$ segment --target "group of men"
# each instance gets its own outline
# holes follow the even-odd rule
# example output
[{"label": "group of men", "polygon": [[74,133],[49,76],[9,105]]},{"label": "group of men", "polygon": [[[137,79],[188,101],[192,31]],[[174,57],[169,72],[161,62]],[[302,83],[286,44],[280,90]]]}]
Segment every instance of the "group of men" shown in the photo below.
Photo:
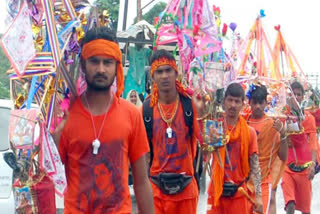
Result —
[{"label": "group of men", "polygon": [[[120,97],[124,89],[121,52],[116,40],[115,34],[105,27],[90,29],[82,41],[81,64],[87,84],[87,90],[73,102],[63,120],[53,133],[67,176],[68,188],[64,198],[64,213],[119,213],[123,214],[132,212],[130,195],[128,185],[128,171],[130,163],[132,172],[136,199],[139,214],[160,214],[197,213],[199,194],[197,179],[197,163],[201,138],[200,119],[204,114],[203,98],[196,96],[191,100],[182,84],[177,80],[178,71],[175,59],[170,53],[164,50],[155,51],[152,56],[150,73],[153,81],[152,93],[140,109]],[[291,160],[301,172],[292,171],[289,167],[284,170],[283,187],[287,213],[293,213],[295,209],[310,214],[311,194],[311,181],[314,175],[315,156],[314,149],[317,142],[314,121],[310,114],[305,114],[308,122],[304,122],[305,129],[301,136],[287,137],[282,121],[266,117],[263,110],[267,104],[267,89],[263,86],[257,86],[250,99],[252,114],[245,118],[239,114],[244,105],[245,93],[241,85],[232,82],[226,89],[224,98],[225,122],[228,138],[227,144],[212,154],[212,171],[208,193],[207,213],[273,213],[270,201],[274,192],[272,185],[274,180],[272,173],[274,163],[278,158],[284,162]],[[117,90],[115,94],[111,93],[110,87],[116,78]],[[295,95],[303,94],[303,88],[293,88]],[[300,189],[295,186],[303,184],[304,188]],[[305,151],[310,151],[310,155],[305,155]],[[240,188],[247,194],[240,193]],[[296,159],[292,159],[293,151]],[[299,140],[291,139],[295,137]]]}]

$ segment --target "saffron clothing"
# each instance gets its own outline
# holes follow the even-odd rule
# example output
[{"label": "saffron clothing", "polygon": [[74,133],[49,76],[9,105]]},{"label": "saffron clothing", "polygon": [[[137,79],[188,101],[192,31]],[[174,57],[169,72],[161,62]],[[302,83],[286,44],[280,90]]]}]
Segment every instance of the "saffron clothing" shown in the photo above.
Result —
[{"label": "saffron clothing", "polygon": [[[268,210],[270,203],[272,182],[273,184],[271,171],[274,163],[277,157],[280,146],[280,133],[275,129],[273,127],[274,120],[265,116],[259,119],[254,119],[249,116],[248,124],[255,129],[258,137],[259,160],[261,172],[261,185],[262,195],[263,209],[264,213],[268,214]],[[252,192],[252,197],[254,197],[254,192]]]},{"label": "saffron clothing", "polygon": [[276,190],[277,186],[279,182],[282,177],[283,174],[286,167],[286,161],[283,161],[277,156],[273,163],[271,171],[272,179],[272,190]]},{"label": "saffron clothing", "polygon": [[[271,180],[272,178],[270,174],[261,184],[262,199],[263,205],[263,213],[265,214],[269,214],[270,210],[270,205],[272,189],[272,184]],[[250,190],[249,191],[248,190],[249,194],[252,198],[255,198],[255,193]],[[259,214],[253,211],[254,208],[252,204],[249,204],[251,212],[255,214]]]},{"label": "saffron clothing", "polygon": [[[68,187],[67,191],[64,197],[64,214],[91,213],[103,213],[120,214],[132,212],[130,195],[128,187],[128,177],[129,161],[132,164],[148,152],[149,148],[141,113],[135,106],[121,98],[114,96],[113,101],[108,113],[99,139],[101,143],[97,155],[93,154],[92,142],[94,141],[95,137],[90,114],[83,105],[79,97],[70,109],[69,117],[63,131],[59,145],[59,151],[62,161],[65,165]],[[98,131],[103,123],[104,115],[93,116],[94,124]]]},{"label": "saffron clothing", "polygon": [[[312,189],[312,181],[308,179],[308,174],[304,173],[295,173],[290,170],[291,169],[286,169],[283,175],[281,184],[282,186],[283,194],[285,202],[285,211],[289,202],[291,201],[295,203],[295,209],[300,211],[304,213],[310,213],[311,209]],[[305,170],[306,173],[309,170]]]},{"label": "saffron clothing", "polygon": [[[310,212],[311,206],[312,184],[310,179],[309,181],[309,170],[307,169],[301,172],[294,172],[287,167],[286,168],[282,180],[282,186],[285,203],[286,207],[290,201],[294,201],[296,209],[306,213]],[[295,135],[290,135],[290,139],[291,145],[288,151],[288,160],[287,164],[294,163],[298,165],[304,164],[312,160],[312,155],[311,151],[316,150],[318,141],[317,142],[316,126],[314,117],[308,112],[305,112],[305,120],[303,121],[304,133]]]},{"label": "saffron clothing", "polygon": [[[315,110],[317,111],[309,112],[314,116],[316,123],[317,132],[319,132],[320,128],[320,109]],[[320,146],[319,141],[318,141],[315,146],[316,146],[317,156],[317,161],[319,165],[320,163]]]},{"label": "saffron clothing", "polygon": [[311,152],[312,150],[316,151],[317,149],[317,142],[318,144],[316,129],[315,120],[313,116],[308,112],[305,112],[305,119],[302,124],[304,128],[304,133],[295,135],[290,135],[290,140],[292,145],[293,146],[289,147],[288,154],[288,164],[294,162],[297,164],[303,164],[312,160],[312,156]]},{"label": "saffron clothing", "polygon": [[[213,153],[212,175],[213,183],[211,181],[208,189],[208,193],[211,197],[215,198],[215,205],[218,205],[218,200],[222,193],[223,187],[222,187],[224,182],[232,182],[238,184],[244,181],[249,175],[249,158],[251,154],[258,152],[257,141],[257,137],[254,129],[248,126],[244,118],[239,115],[239,120],[235,127],[228,127],[228,129],[231,133],[229,142],[226,147],[222,147],[218,150],[220,158],[218,156],[217,152]],[[221,167],[220,160],[222,160],[221,164],[225,167]],[[230,163],[228,160],[228,156],[230,157]],[[227,151],[229,155],[226,156]]]},{"label": "saffron clothing", "polygon": [[260,119],[256,119],[250,118],[248,122],[248,124],[256,130],[258,137],[259,160],[260,164],[261,174],[261,180],[264,181],[269,175],[271,171],[272,165],[276,158],[280,147],[280,133],[275,129],[273,127],[274,120],[270,118],[266,118],[265,116]]},{"label": "saffron clothing", "polygon": [[[228,143],[224,152],[219,151],[223,166],[222,170],[216,153],[214,153],[212,168],[212,179],[209,185],[208,192],[211,201],[209,202],[215,201],[211,205],[214,210],[220,206],[225,206],[228,202],[219,204],[221,202],[228,201],[239,198],[245,198],[244,202],[249,203],[245,197],[241,193],[237,192],[233,197],[229,198],[221,197],[223,187],[223,182],[231,182],[237,184],[239,184],[247,179],[249,175],[247,170],[248,169],[244,170],[244,166],[249,167],[249,157],[254,153],[258,153],[257,138],[255,130],[251,127],[248,126],[244,118],[239,117],[239,121],[231,134],[229,143]],[[246,152],[247,150],[246,157],[243,157],[243,146],[247,147]],[[223,172],[222,177],[223,180],[220,182],[219,178],[213,176],[220,176],[221,171]],[[244,161],[245,159],[248,165],[244,165]],[[229,130],[233,129],[233,127],[228,127]],[[216,189],[217,184],[221,187]],[[246,139],[246,143],[243,143],[245,137]],[[242,185],[247,189],[245,183]],[[234,131],[235,135],[231,135]],[[220,150],[223,149],[224,147],[218,149]],[[229,156],[230,161],[229,163],[228,157]],[[218,189],[221,193],[217,192]],[[223,210],[226,208],[220,208]],[[228,156],[226,154],[228,151]],[[246,206],[250,207],[248,204]]]},{"label": "saffron clothing", "polygon": [[197,210],[198,198],[191,199],[187,199],[179,201],[164,200],[157,197],[155,197],[154,200],[155,210],[155,214],[176,214],[180,213],[184,214],[197,213]]},{"label": "saffron clothing", "polygon": [[[150,169],[150,175],[153,176],[162,173],[182,173],[186,175],[193,176],[191,183],[180,193],[172,195],[164,194],[151,180],[151,184],[153,191],[155,206],[166,201],[176,202],[177,207],[181,207],[180,212],[177,208],[167,213],[175,212],[176,213],[184,213],[185,210],[182,205],[177,205],[180,203],[184,204],[186,200],[192,200],[191,204],[198,200],[198,189],[194,174],[193,162],[196,155],[197,145],[197,140],[200,136],[200,131],[197,119],[197,113],[195,108],[193,105],[193,132],[192,136],[189,136],[189,130],[187,125],[185,124],[184,113],[181,102],[179,100],[178,108],[171,125],[172,133],[172,137],[169,139],[166,129],[168,128],[168,124],[161,118],[160,111],[156,105],[153,109],[153,137],[152,141],[153,147],[153,158],[152,165]],[[166,118],[171,118],[176,107],[176,101],[174,103],[162,106],[163,113]],[[197,213],[190,210],[186,213]],[[156,213],[164,213],[157,210],[156,208]],[[168,208],[174,203],[169,203]]]},{"label": "saffron clothing", "polygon": [[[220,197],[219,202],[219,206],[214,206],[214,199],[209,195],[208,199],[207,210],[207,214],[233,214],[237,213],[238,214],[246,214],[250,213],[251,209],[250,204],[247,199],[244,196],[228,198],[226,197]],[[246,187],[243,183],[242,187],[247,191]]]}]

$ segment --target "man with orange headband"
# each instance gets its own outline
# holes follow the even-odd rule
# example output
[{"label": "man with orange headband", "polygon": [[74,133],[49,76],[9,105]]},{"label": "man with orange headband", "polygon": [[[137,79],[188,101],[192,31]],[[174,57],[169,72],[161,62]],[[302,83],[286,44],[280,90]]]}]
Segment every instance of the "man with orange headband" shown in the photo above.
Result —
[{"label": "man with orange headband", "polygon": [[[310,213],[311,209],[312,191],[312,181],[314,177],[317,157],[316,151],[318,142],[317,138],[315,118],[309,112],[305,111],[304,113],[305,119],[300,126],[301,133],[292,134],[288,137],[290,141],[289,145],[287,167],[284,172],[282,180],[282,188],[285,201],[285,209],[287,214],[294,214],[296,209],[305,214]],[[291,85],[293,92],[298,103],[301,104],[303,100],[304,92],[303,86],[298,82],[293,82]]]},{"label": "man with orange headband", "polygon": [[[258,137],[259,160],[260,164],[262,184],[261,185],[263,206],[263,210],[265,214],[271,213],[270,208],[272,189],[273,183],[276,187],[275,181],[277,183],[281,177],[282,173],[278,174],[278,179],[273,180],[273,176],[271,172],[277,157],[285,163],[287,158],[288,147],[286,141],[285,129],[283,123],[278,119],[274,120],[271,118],[266,116],[264,112],[265,108],[267,105],[267,88],[263,85],[251,85],[250,89],[247,94],[251,108],[252,112],[248,117],[248,124],[256,130]],[[281,132],[281,138],[279,137]]]},{"label": "man with orange headband", "polygon": [[[148,178],[145,156],[149,151],[148,143],[141,114],[135,106],[120,97],[123,89],[123,74],[121,60],[121,52],[115,38],[115,34],[106,27],[90,29],[83,40],[81,56],[81,67],[86,79],[87,89],[81,96],[77,97],[70,109],[68,118],[61,123],[55,131],[54,136],[58,146],[60,155],[66,169],[68,188],[64,198],[64,214],[91,213],[112,213],[117,214],[132,213],[128,181],[129,160],[131,166],[134,183],[134,187],[139,213],[150,214],[154,213],[153,202],[144,199],[152,197],[152,190]],[[116,77],[117,85],[116,95],[112,93],[110,88]]]},{"label": "man with orange headband", "polygon": [[[245,194],[248,195],[246,182],[250,175],[251,180],[253,181],[255,192],[255,201],[251,198],[255,211],[259,213],[263,213],[263,209],[261,195],[261,179],[258,155],[257,137],[254,129],[249,127],[245,119],[239,114],[244,104],[244,100],[245,96],[244,91],[241,85],[237,83],[232,83],[227,87],[224,99],[225,121],[227,131],[228,141],[226,145],[219,148],[213,154],[211,181],[208,190],[208,197],[207,214],[246,214],[250,213],[250,208],[249,201]],[[240,186],[244,193],[244,194],[239,191]]]},{"label": "man with orange headband", "polygon": [[[170,53],[164,50],[158,50],[151,56],[151,75],[154,82],[151,97],[144,102],[143,107],[143,113],[151,150],[150,157],[150,177],[153,193],[156,214],[174,214],[183,213],[194,214],[197,212],[198,192],[198,188],[196,180],[194,176],[194,168],[193,163],[196,156],[197,146],[197,138],[199,137],[200,131],[197,119],[197,112],[191,100],[187,97],[186,90],[177,79],[178,75],[178,71],[175,59]],[[151,110],[150,116],[147,115],[147,109]],[[190,109],[186,111],[188,105]]]}]

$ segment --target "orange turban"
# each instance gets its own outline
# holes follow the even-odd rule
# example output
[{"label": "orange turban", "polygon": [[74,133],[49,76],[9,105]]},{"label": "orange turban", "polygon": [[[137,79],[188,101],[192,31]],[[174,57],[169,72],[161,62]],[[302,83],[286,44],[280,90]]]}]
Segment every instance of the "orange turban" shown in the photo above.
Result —
[{"label": "orange turban", "polygon": [[85,60],[93,56],[105,56],[110,57],[114,59],[118,62],[117,69],[116,77],[117,85],[117,90],[116,94],[119,98],[122,93],[124,88],[124,86],[123,67],[122,66],[122,56],[121,51],[118,44],[112,41],[107,40],[103,39],[97,39],[89,42],[83,45],[81,56]]},{"label": "orange turban", "polygon": [[[175,60],[171,60],[166,57],[162,57],[156,60],[151,64],[151,68],[150,73],[152,77],[154,73],[157,70],[159,66],[168,65],[170,66],[178,73],[177,65]],[[153,107],[157,104],[158,100],[159,92],[156,83],[153,83],[152,93],[151,95],[150,106]],[[178,92],[184,96],[187,96],[187,93],[185,88],[177,79],[176,81],[176,88]]]}]

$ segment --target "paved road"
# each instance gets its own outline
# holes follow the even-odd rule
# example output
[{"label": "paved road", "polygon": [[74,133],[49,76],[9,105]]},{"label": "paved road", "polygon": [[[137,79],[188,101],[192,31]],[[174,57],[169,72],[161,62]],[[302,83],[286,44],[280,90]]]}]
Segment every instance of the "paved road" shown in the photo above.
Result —
[{"label": "paved road", "polygon": [[[313,181],[313,195],[311,211],[312,214],[320,214],[320,173],[315,176],[315,177]],[[277,199],[277,214],[285,214],[284,207],[284,202],[282,190],[280,185],[279,184],[276,197]],[[205,214],[206,212],[206,208],[207,196],[206,192],[201,192],[199,200],[198,209],[198,214]],[[208,184],[209,177],[207,177],[205,183]],[[202,182],[202,188],[204,184]],[[297,212],[295,213],[299,213],[301,212]],[[281,180],[280,183],[281,184]]]},{"label": "paved road", "polygon": [[[312,210],[312,214],[320,214],[320,174],[318,174],[313,181],[313,191]],[[201,183],[201,190],[198,207],[198,214],[204,214],[206,213],[206,209],[207,195],[205,190],[205,186],[208,186],[209,178],[210,177],[206,177],[206,179],[202,178]],[[284,207],[284,202],[282,192],[281,185],[279,185],[277,195],[277,214],[285,214]],[[57,211],[57,214],[62,214],[63,202],[58,196],[57,198],[57,208],[61,208]],[[133,207],[134,213],[136,209],[136,204],[132,187],[130,187],[131,196],[133,203]]]},{"label": "paved road", "polygon": [[[312,183],[313,193],[313,195],[311,207],[311,213],[314,214],[320,214],[320,173],[316,175]],[[277,203],[277,214],[285,214],[284,207],[284,202],[282,190],[280,185],[279,184],[276,197]],[[281,184],[281,180],[280,183]]]}]

